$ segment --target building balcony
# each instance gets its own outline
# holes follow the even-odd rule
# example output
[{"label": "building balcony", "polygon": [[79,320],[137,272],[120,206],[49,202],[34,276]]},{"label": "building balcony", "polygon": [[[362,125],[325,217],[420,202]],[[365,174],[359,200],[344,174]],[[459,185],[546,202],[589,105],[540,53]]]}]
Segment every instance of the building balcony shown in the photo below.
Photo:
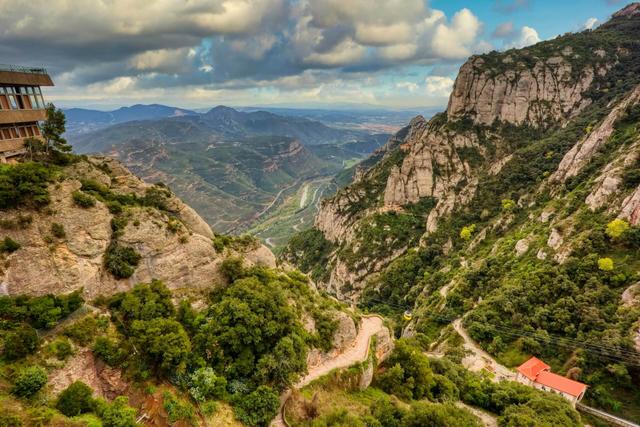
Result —
[{"label": "building balcony", "polygon": [[52,80],[48,74],[46,69],[42,68],[33,68],[8,65],[0,65],[0,81],[4,84],[26,85],[31,86],[54,86]]},{"label": "building balcony", "polygon": [[33,122],[42,121],[46,120],[47,116],[45,109],[36,109],[34,110],[0,110],[0,124],[26,123]]}]

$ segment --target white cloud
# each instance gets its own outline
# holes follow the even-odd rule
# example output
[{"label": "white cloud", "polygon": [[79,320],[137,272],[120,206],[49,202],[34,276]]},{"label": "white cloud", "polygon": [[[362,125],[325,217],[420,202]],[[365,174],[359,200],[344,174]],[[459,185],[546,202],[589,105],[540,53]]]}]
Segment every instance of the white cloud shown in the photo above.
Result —
[{"label": "white cloud", "polygon": [[472,46],[481,29],[481,24],[478,18],[468,9],[463,9],[455,14],[450,25],[443,23],[437,25],[432,42],[432,46],[435,53],[442,58],[457,59],[465,57],[470,55]]},{"label": "white cloud", "polygon": [[590,17],[592,18],[587,19],[583,25],[582,28],[586,30],[590,30],[593,29],[598,21],[598,19],[594,17]]},{"label": "white cloud", "polygon": [[527,26],[523,26],[520,31],[519,35],[516,39],[505,45],[505,48],[521,48],[535,44],[541,41],[541,40],[537,32],[534,28]]},{"label": "white cloud", "polygon": [[363,58],[366,49],[351,39],[346,39],[329,51],[320,53],[314,52],[305,58],[305,62],[312,64],[337,67],[347,65],[358,61]]},{"label": "white cloud", "polygon": [[453,89],[454,81],[451,77],[437,76],[429,76],[425,78],[425,89],[428,95],[434,97],[448,97]]}]

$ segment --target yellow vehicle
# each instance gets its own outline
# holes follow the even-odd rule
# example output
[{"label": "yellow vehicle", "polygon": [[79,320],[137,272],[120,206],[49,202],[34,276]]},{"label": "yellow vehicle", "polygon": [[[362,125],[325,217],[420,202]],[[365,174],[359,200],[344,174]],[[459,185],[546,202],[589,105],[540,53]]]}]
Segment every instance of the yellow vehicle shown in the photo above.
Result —
[{"label": "yellow vehicle", "polygon": [[406,310],[403,315],[403,319],[406,321],[411,321],[413,316],[411,310]]}]

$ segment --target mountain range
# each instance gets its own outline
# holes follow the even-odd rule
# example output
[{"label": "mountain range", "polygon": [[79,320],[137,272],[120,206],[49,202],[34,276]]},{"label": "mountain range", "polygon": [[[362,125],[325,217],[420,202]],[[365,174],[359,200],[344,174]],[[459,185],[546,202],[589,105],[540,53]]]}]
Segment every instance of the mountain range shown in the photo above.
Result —
[{"label": "mountain range", "polygon": [[[333,128],[319,122],[300,117],[282,116],[263,111],[241,112],[228,107],[218,106],[205,113],[173,115],[174,110],[154,107],[143,114],[140,107],[125,110],[138,116],[171,113],[172,117],[124,122],[84,133],[69,133],[68,138],[77,153],[105,153],[120,159],[137,174],[147,180],[167,182],[184,200],[197,209],[216,230],[239,232],[253,224],[271,208],[309,179],[331,176],[363,158],[385,142],[388,134],[373,134],[363,131]],[[120,114],[121,119],[128,116]]]}]

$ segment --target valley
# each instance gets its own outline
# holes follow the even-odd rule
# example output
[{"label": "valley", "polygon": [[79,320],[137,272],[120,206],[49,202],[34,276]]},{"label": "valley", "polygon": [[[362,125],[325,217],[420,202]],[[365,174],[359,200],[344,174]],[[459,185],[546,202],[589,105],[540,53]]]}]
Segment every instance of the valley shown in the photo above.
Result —
[{"label": "valley", "polygon": [[[145,180],[166,183],[199,212],[216,231],[241,234],[261,225],[266,218],[274,218],[274,211],[288,210],[285,201],[308,183],[321,179],[328,179],[360,161],[386,141],[388,135],[328,127],[321,123],[297,116],[279,116],[264,111],[244,112],[225,107],[217,107],[203,114],[182,112],[176,115],[158,119],[157,114],[174,114],[178,110],[167,107],[149,106],[150,111],[145,113],[143,106],[136,106],[130,117],[153,117],[146,120],[129,121],[109,126],[78,121],[68,137],[77,153],[98,152],[119,159]],[[271,238],[281,247],[291,234],[292,230],[281,227]],[[313,204],[305,218],[309,221],[317,211]],[[78,128],[87,129],[79,133]]]}]

